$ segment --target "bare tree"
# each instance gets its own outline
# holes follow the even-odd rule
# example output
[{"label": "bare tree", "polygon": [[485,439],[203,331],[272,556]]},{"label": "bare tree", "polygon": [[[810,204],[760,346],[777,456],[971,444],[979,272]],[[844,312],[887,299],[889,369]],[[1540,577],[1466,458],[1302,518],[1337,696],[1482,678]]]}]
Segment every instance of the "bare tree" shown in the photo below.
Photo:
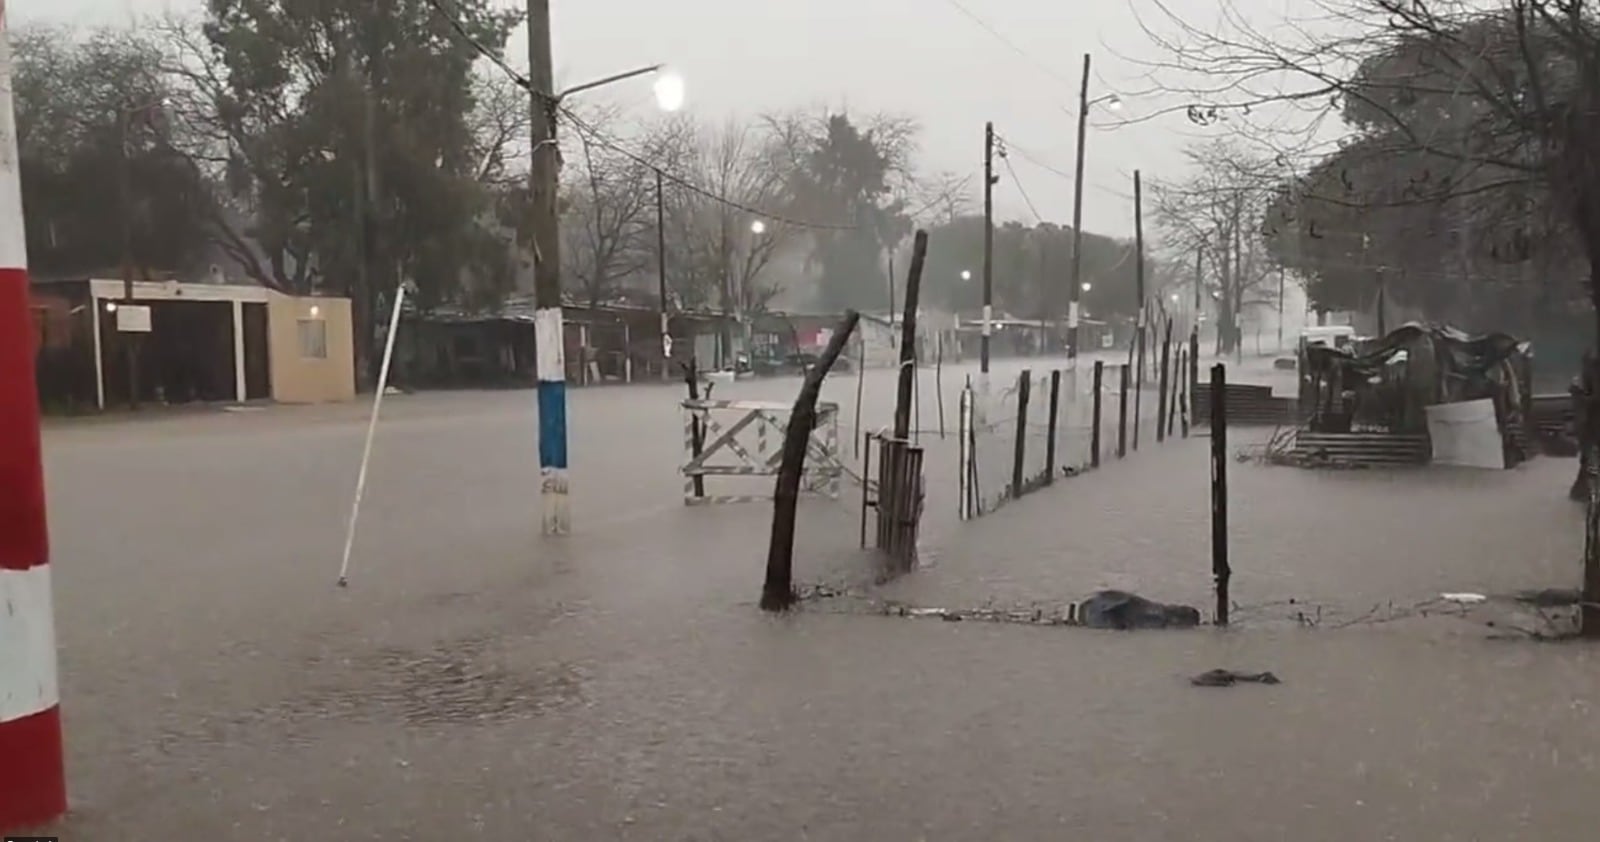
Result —
[{"label": "bare tree", "polygon": [[752,125],[731,120],[717,127],[696,127],[686,130],[689,149],[678,175],[668,187],[669,224],[682,251],[673,265],[674,288],[689,301],[730,311],[760,312],[782,291],[783,285],[768,272],[775,258],[794,242],[795,228],[777,214],[789,206],[787,150],[768,125]]},{"label": "bare tree", "polygon": [[1194,173],[1184,181],[1153,184],[1154,216],[1168,249],[1176,252],[1171,263],[1189,266],[1197,253],[1210,266],[1213,280],[1206,290],[1216,303],[1218,319],[1216,341],[1217,353],[1234,352],[1241,338],[1241,318],[1247,309],[1277,300],[1275,288],[1267,283],[1270,275],[1259,223],[1280,179],[1270,159],[1253,154],[1239,143],[1219,139],[1194,145],[1184,151]]},{"label": "bare tree", "polygon": [[646,244],[646,236],[653,226],[656,170],[644,157],[631,152],[610,130],[617,123],[615,111],[592,112],[572,121],[579,127],[574,141],[580,154],[563,168],[565,222],[562,231],[569,244],[564,250],[571,276],[576,279],[591,307],[616,297],[620,282],[644,269],[654,244]]}]

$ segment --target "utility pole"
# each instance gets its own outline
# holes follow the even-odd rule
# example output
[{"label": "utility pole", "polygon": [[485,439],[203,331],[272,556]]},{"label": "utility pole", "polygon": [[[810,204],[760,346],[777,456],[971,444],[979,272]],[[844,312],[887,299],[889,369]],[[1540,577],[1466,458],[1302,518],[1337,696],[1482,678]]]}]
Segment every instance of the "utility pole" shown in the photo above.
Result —
[{"label": "utility pole", "polygon": [[1145,262],[1142,220],[1142,184],[1140,171],[1136,169],[1133,174],[1134,188],[1135,222],[1137,321],[1134,340],[1137,344],[1135,412],[1135,426],[1133,436],[1134,447],[1137,451],[1139,437],[1139,421],[1145,373],[1146,344],[1145,333],[1147,313],[1145,289]]},{"label": "utility pole", "polygon": [[984,161],[984,243],[983,252],[982,329],[980,343],[980,374],[988,375],[990,368],[990,349],[992,326],[993,264],[993,201],[992,190],[995,180],[993,173],[993,160],[995,140],[993,122],[987,122],[985,128]]},{"label": "utility pole", "polygon": [[530,182],[532,245],[534,256],[535,333],[542,519],[542,532],[546,535],[566,535],[570,530],[564,340],[557,189],[559,173],[559,151],[556,141],[556,121],[559,101],[554,93],[549,0],[527,0],[532,156]]},{"label": "utility pole", "polygon": [[657,232],[658,292],[660,316],[660,336],[663,355],[662,376],[663,380],[671,380],[672,341],[670,332],[668,284],[666,270],[667,259],[664,220],[664,182],[662,170],[655,169],[655,193]]},{"label": "utility pole", "polygon": [[1192,328],[1197,335],[1202,311],[1203,269],[1203,254],[1204,244],[1203,240],[1197,247],[1195,257],[1195,268],[1193,302]]},{"label": "utility pole", "polygon": [[1068,316],[1068,370],[1075,370],[1077,357],[1079,353],[1079,315],[1082,286],[1081,272],[1082,216],[1086,123],[1089,105],[1088,90],[1091,60],[1090,54],[1084,53],[1078,119],[1074,187],[1072,251]]},{"label": "utility pole", "polygon": [[1144,327],[1146,305],[1142,216],[1142,189],[1141,172],[1137,169],[1133,172],[1135,215],[1136,256],[1136,285],[1137,307],[1140,328]]},{"label": "utility pole", "polygon": [[1277,345],[1280,352],[1283,350],[1283,340],[1284,330],[1283,326],[1284,318],[1285,272],[1284,267],[1280,264],[1278,274],[1278,312]]},{"label": "utility pole", "polygon": [[[133,255],[131,163],[129,159],[128,146],[134,109],[125,105],[119,110],[117,119],[118,147],[117,169],[119,230],[121,243],[121,271],[123,283],[123,310],[118,313],[118,321],[133,318],[131,308],[134,304]],[[118,335],[122,342],[126,359],[128,394],[128,409],[139,410],[139,337],[136,333],[119,329]]]}]

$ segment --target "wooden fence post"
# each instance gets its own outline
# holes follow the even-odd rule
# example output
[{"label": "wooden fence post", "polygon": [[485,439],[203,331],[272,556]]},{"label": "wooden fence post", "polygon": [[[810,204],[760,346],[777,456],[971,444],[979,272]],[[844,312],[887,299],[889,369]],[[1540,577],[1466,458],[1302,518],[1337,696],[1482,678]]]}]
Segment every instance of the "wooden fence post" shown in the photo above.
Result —
[{"label": "wooden fence post", "polygon": [[1059,369],[1050,371],[1050,406],[1048,414],[1048,437],[1046,445],[1046,464],[1043,483],[1047,485],[1053,484],[1054,474],[1056,465],[1057,447],[1056,442],[1059,417],[1059,405],[1061,378],[1061,373]]},{"label": "wooden fence post", "polygon": [[1095,360],[1093,374],[1093,387],[1092,408],[1093,414],[1091,440],[1091,467],[1096,468],[1100,466],[1102,442],[1102,391],[1104,363],[1100,360]]},{"label": "wooden fence post", "polygon": [[[705,431],[699,415],[691,409],[691,431],[692,455],[697,461],[703,452]],[[697,359],[692,356],[684,366],[684,375],[690,401],[700,400]],[[692,478],[694,497],[703,499],[705,495],[704,479],[703,475],[697,474]]]},{"label": "wooden fence post", "polygon": [[[1210,402],[1212,544],[1212,563],[1216,592],[1215,622],[1222,627],[1228,625],[1229,601],[1229,588],[1231,569],[1228,556],[1227,501],[1226,402],[1213,398]],[[1226,385],[1225,365],[1217,362],[1212,368],[1210,377],[1211,395],[1223,394]]]},{"label": "wooden fence post", "polygon": [[1020,498],[1024,493],[1024,468],[1027,427],[1027,417],[1031,386],[1031,370],[1024,369],[1019,376],[1017,421],[1012,478],[1012,499]]},{"label": "wooden fence post", "polygon": [[1119,458],[1125,458],[1127,451],[1127,440],[1128,396],[1130,376],[1130,367],[1126,364],[1122,364],[1120,368],[1120,390],[1118,414],[1117,454]]},{"label": "wooden fence post", "polygon": [[823,380],[842,352],[859,319],[859,313],[850,309],[838,326],[818,361],[807,373],[790,415],[783,441],[780,464],[774,490],[774,508],[765,577],[760,604],[761,609],[767,611],[785,611],[795,602],[792,574],[793,550],[799,490],[806,453],[816,419],[816,406]]},{"label": "wooden fence post", "polygon": [[1158,398],[1156,434],[1158,443],[1164,441],[1166,437],[1166,427],[1168,423],[1168,408],[1169,404],[1168,393],[1170,360],[1171,330],[1172,324],[1169,318],[1166,324],[1160,359],[1160,368],[1158,380],[1159,393]]},{"label": "wooden fence post", "polygon": [[1189,361],[1187,349],[1180,349],[1179,376],[1182,383],[1179,399],[1180,406],[1179,410],[1182,438],[1188,438],[1190,431],[1190,393],[1188,385],[1188,379],[1185,375]]}]

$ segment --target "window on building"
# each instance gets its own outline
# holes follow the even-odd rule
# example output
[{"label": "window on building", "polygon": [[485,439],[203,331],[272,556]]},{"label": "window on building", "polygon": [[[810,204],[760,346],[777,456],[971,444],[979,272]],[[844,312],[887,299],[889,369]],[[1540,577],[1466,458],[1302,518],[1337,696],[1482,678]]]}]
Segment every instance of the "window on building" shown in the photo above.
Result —
[{"label": "window on building", "polygon": [[300,350],[300,357],[308,359],[326,359],[328,355],[326,322],[320,319],[300,319],[298,323],[298,331]]}]

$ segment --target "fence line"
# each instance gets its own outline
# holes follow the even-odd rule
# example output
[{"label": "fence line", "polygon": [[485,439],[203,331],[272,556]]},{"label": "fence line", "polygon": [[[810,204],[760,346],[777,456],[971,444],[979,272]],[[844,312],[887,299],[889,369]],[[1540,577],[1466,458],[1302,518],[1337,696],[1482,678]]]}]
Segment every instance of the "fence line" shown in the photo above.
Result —
[{"label": "fence line", "polygon": [[996,389],[986,403],[981,392],[968,383],[960,393],[958,468],[959,518],[964,521],[992,512],[1011,500],[1053,484],[1057,479],[1080,474],[1127,456],[1131,442],[1162,443],[1188,436],[1192,406],[1192,360],[1183,348],[1187,336],[1174,343],[1169,333],[1154,354],[1159,368],[1154,377],[1139,377],[1130,365],[1096,362],[1092,370],[1063,368],[1041,371],[1023,370],[1012,383]]}]

